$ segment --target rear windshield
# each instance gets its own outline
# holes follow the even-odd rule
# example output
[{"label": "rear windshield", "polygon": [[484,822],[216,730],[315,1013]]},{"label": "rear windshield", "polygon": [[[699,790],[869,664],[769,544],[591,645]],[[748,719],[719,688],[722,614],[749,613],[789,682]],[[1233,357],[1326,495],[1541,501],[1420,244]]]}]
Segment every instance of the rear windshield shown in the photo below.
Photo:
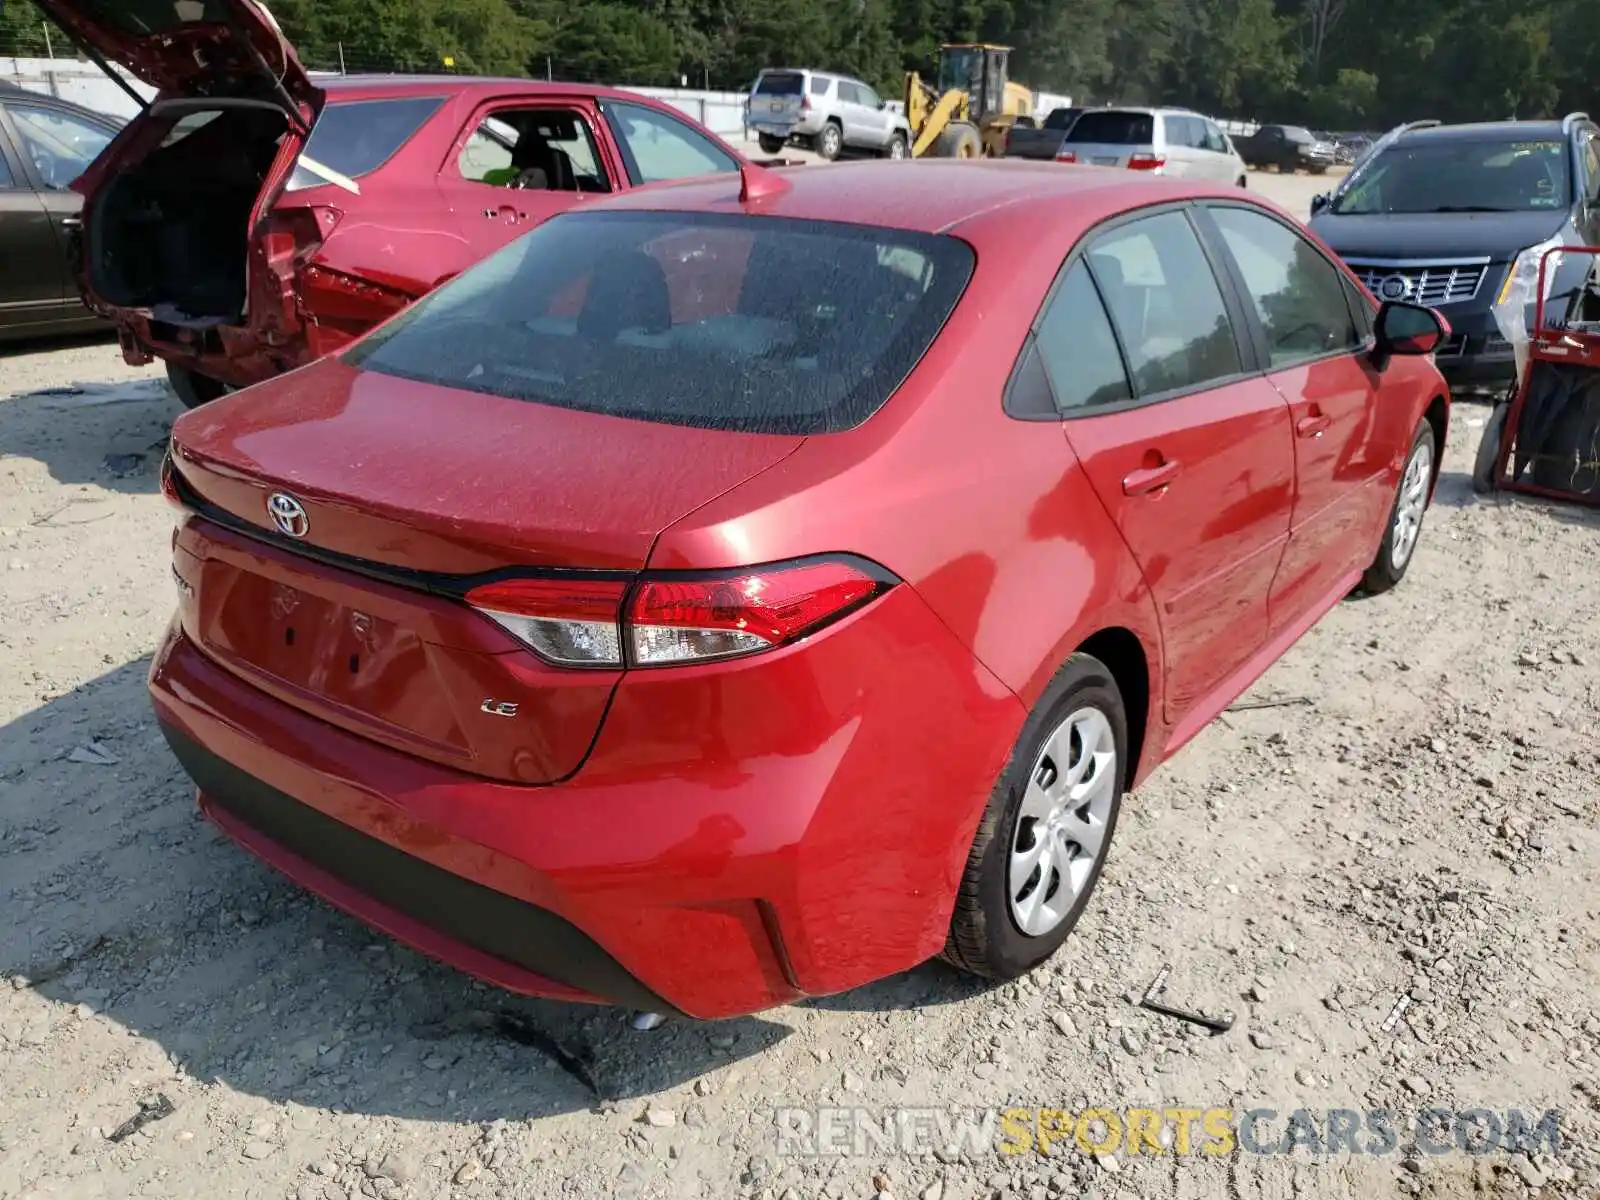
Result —
[{"label": "rear windshield", "polygon": [[1065,140],[1070,143],[1125,145],[1148,145],[1153,143],[1153,117],[1149,113],[1102,111],[1083,113],[1071,128]]},{"label": "rear windshield", "polygon": [[1079,114],[1081,110],[1073,108],[1058,108],[1051,111],[1045,119],[1043,128],[1054,130],[1064,130],[1068,128]]},{"label": "rear windshield", "polygon": [[1333,203],[1331,211],[1344,214],[1552,211],[1565,209],[1571,201],[1569,158],[1564,140],[1460,140],[1451,138],[1391,145],[1374,159],[1369,159]]},{"label": "rear windshield", "polygon": [[330,181],[306,163],[308,159],[353,180],[375,170],[391,158],[441,106],[442,97],[410,97],[402,98],[328,103],[320,114],[289,183],[288,191],[324,185]]},{"label": "rear windshield", "polygon": [[771,73],[760,76],[755,90],[757,94],[777,96],[801,96],[804,90],[804,77],[798,73]]},{"label": "rear windshield", "polygon": [[935,338],[971,276],[975,259],[968,245],[951,237],[836,223],[717,213],[569,213],[552,219],[439,289],[347,352],[347,361],[373,372],[566,408],[710,429],[805,435],[846,429],[866,419],[889,398]]}]

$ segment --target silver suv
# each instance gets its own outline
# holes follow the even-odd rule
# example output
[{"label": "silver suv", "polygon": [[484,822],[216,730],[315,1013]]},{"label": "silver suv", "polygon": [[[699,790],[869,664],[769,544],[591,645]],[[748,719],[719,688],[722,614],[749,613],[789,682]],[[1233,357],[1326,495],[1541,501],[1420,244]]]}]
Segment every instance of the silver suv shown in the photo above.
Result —
[{"label": "silver suv", "polygon": [[1246,185],[1247,168],[1229,139],[1213,121],[1188,109],[1168,108],[1118,107],[1086,110],[1071,127],[1057,155],[1057,161],[1143,170],[1172,177],[1223,184]]},{"label": "silver suv", "polygon": [[756,132],[764,153],[775,154],[792,141],[804,144],[830,162],[847,149],[895,159],[906,158],[911,141],[909,127],[903,114],[893,110],[869,85],[851,77],[806,69],[766,69],[760,73],[747,102],[747,125]]}]

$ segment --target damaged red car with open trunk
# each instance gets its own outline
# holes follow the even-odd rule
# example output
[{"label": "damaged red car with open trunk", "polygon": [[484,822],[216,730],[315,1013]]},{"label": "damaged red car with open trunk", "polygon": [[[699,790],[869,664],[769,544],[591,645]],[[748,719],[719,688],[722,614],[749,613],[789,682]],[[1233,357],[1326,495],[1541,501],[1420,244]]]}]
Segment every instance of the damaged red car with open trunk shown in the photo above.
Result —
[{"label": "damaged red car with open trunk", "polygon": [[248,0],[41,0],[40,5],[91,58],[120,64],[159,92],[74,185],[85,197],[77,269],[88,306],[116,322],[125,356],[135,364],[164,358],[179,398],[190,407],[312,361],[351,342],[437,285],[550,217],[610,193],[684,177],[738,171],[742,158],[735,150],[676,110],[637,94],[586,85],[468,77],[316,77],[307,71],[265,7]]}]

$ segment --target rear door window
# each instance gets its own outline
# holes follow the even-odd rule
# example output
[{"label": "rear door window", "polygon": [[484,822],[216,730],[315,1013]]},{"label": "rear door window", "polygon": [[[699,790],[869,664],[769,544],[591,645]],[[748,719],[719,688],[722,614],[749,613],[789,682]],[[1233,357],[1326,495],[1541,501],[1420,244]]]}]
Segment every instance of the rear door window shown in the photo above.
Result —
[{"label": "rear door window", "polygon": [[1082,114],[1071,128],[1065,140],[1069,143],[1119,145],[1151,145],[1154,137],[1154,116],[1149,113],[1117,111],[1096,111]]},{"label": "rear door window", "polygon": [[443,103],[443,97],[405,97],[401,98],[328,103],[324,106],[287,186],[290,191],[319,186],[332,181],[315,169],[319,165],[353,181],[380,168],[427,122]]},{"label": "rear door window", "polygon": [[434,292],[347,353],[347,361],[370,371],[538,403],[651,421],[725,430],[812,434],[848,428],[870,417],[895,391],[937,335],[969,280],[975,259],[967,244],[951,237],[853,225],[740,215],[663,212],[578,212],[557,216]]},{"label": "rear door window", "polygon": [[1142,398],[1194,388],[1242,373],[1242,363],[1234,329],[1227,312],[1221,289],[1192,226],[1181,212],[1167,212],[1133,221],[1104,233],[1091,243],[1086,255],[1127,357],[1136,395]]},{"label": "rear door window", "polygon": [[457,168],[463,180],[498,187],[514,187],[525,190],[576,191],[602,193],[612,190],[586,118],[578,111],[561,108],[507,108],[497,109],[480,121],[458,155]]},{"label": "rear door window", "polygon": [[631,178],[635,185],[716,173],[738,172],[739,165],[735,158],[711,139],[683,122],[655,110],[627,103],[607,102],[604,112],[616,138]]},{"label": "rear door window", "polygon": [[1068,270],[1037,328],[1036,341],[1059,408],[1066,413],[1125,402],[1131,395],[1123,358],[1097,288],[1085,264],[1080,260]]}]

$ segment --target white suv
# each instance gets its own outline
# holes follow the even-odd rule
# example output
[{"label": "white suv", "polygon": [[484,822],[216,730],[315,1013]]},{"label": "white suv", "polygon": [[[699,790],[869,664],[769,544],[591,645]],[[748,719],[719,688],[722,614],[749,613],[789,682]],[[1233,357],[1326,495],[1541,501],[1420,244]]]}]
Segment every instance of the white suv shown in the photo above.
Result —
[{"label": "white suv", "polygon": [[766,69],[761,72],[747,101],[747,125],[756,132],[764,153],[775,154],[791,141],[800,141],[830,162],[847,149],[898,159],[907,157],[911,139],[905,115],[889,108],[870,86],[852,77],[805,69]]},{"label": "white suv", "polygon": [[1057,155],[1057,161],[1140,170],[1191,180],[1246,186],[1247,168],[1230,141],[1214,121],[1190,110],[1174,108],[1117,107],[1086,110],[1072,125]]}]

